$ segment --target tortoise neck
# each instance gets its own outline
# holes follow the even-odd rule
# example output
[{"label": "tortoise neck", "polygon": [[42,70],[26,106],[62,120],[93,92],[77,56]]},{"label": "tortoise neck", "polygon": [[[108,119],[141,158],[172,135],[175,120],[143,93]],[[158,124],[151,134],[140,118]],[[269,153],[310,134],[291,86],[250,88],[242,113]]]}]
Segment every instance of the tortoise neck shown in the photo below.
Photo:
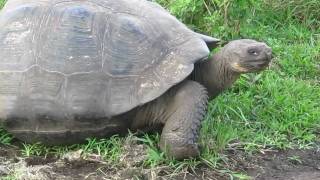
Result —
[{"label": "tortoise neck", "polygon": [[216,54],[211,58],[207,60],[196,63],[195,66],[192,76],[192,79],[200,83],[207,88],[209,94],[209,98],[212,99],[219,95],[222,92],[228,88],[239,78],[240,74],[240,73],[235,72],[229,68],[229,65],[226,58],[223,58],[223,56],[222,52],[219,52]]}]

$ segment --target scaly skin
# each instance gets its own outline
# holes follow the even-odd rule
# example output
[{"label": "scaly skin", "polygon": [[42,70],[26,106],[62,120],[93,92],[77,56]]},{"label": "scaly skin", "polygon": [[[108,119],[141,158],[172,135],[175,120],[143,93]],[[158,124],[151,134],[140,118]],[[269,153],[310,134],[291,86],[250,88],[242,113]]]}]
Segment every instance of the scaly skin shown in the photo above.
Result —
[{"label": "scaly skin", "polygon": [[[228,65],[225,59],[219,57],[222,55],[219,53],[214,55],[212,59],[204,61],[204,62],[197,63],[193,72],[191,76],[192,80],[196,81],[205,86],[208,91],[210,100],[213,99],[226,89],[228,88],[240,77],[240,73],[232,70],[231,69]],[[216,78],[211,78],[214,77]]]}]

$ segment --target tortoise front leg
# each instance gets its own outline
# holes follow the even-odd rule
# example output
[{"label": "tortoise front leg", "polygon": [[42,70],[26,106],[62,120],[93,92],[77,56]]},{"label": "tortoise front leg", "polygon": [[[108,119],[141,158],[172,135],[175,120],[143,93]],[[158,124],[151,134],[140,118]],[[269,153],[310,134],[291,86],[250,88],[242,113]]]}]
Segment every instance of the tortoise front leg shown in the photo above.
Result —
[{"label": "tortoise front leg", "polygon": [[161,136],[160,145],[161,150],[165,151],[168,155],[177,159],[182,159],[187,158],[194,157],[199,155],[199,151],[197,142],[201,123],[205,115],[208,99],[207,90],[200,84],[194,81],[186,81],[181,84],[175,87],[168,92],[170,97],[171,97],[167,107],[166,113],[167,117]]},{"label": "tortoise front leg", "polygon": [[199,155],[199,151],[197,143],[201,121],[205,115],[208,99],[207,90],[202,85],[197,82],[189,80],[187,80],[175,86],[160,97],[136,109],[134,117],[130,129],[134,131],[141,130],[145,132],[148,131],[157,131],[158,127],[163,127],[161,136],[160,145],[161,150],[166,152],[166,154],[177,159],[181,159],[198,156]]}]

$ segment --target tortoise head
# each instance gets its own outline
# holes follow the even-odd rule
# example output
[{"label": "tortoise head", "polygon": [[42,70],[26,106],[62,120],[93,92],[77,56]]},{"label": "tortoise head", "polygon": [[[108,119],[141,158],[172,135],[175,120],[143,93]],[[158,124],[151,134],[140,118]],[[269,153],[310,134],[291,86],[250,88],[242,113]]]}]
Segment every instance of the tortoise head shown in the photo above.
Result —
[{"label": "tortoise head", "polygon": [[264,43],[255,41],[255,40],[246,39],[242,39],[240,40],[236,40],[229,42],[226,46],[225,45],[221,51],[223,58],[226,59],[228,64],[232,71],[240,73],[244,73],[257,72],[264,70],[269,64],[272,58],[272,49]]}]

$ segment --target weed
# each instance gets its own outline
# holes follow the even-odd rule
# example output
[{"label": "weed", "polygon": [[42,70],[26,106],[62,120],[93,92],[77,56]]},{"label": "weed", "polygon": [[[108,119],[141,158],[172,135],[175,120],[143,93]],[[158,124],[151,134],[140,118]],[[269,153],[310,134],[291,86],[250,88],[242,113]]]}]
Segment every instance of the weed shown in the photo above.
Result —
[{"label": "weed", "polygon": [[0,144],[4,144],[6,145],[10,144],[13,138],[12,135],[8,134],[0,125]]},{"label": "weed", "polygon": [[13,175],[8,175],[1,177],[1,180],[17,180],[17,178]]},{"label": "weed", "polygon": [[86,144],[80,145],[79,148],[80,148],[86,153],[94,153],[100,156],[105,160],[109,162],[114,163],[118,162],[121,154],[122,152],[122,147],[124,139],[118,137],[118,136],[114,136],[108,139],[99,139],[101,140],[93,139],[88,139]]},{"label": "weed", "polygon": [[291,156],[287,158],[289,159],[288,160],[292,162],[293,163],[298,164],[302,164],[302,162],[299,156]]},{"label": "weed", "polygon": [[23,156],[29,157],[34,156],[39,156],[47,153],[44,152],[47,152],[47,148],[43,145],[39,143],[29,144],[23,143],[22,146],[23,144],[23,149],[21,151]]}]

